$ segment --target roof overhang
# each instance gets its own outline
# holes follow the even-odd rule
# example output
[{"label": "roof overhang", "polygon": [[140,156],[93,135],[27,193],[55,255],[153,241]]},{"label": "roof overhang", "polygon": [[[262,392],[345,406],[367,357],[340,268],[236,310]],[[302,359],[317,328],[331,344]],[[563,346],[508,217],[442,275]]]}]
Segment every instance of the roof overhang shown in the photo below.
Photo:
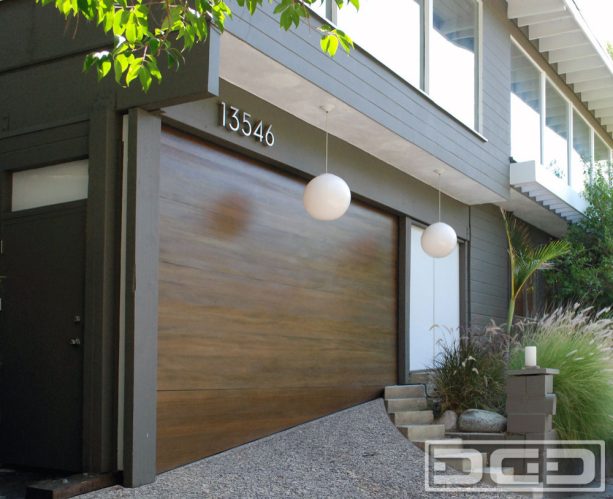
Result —
[{"label": "roof overhang", "polygon": [[557,66],[557,73],[564,77],[567,83],[572,85],[575,92],[600,121],[609,133],[613,133],[613,61],[590,30],[573,0],[508,0],[508,18],[516,20],[519,27],[527,28],[529,38],[547,58],[550,63]]},{"label": "roof overhang", "polygon": [[[225,32],[221,39],[220,64],[220,78],[266,101],[317,128],[324,129],[325,121],[321,105],[332,105],[335,111],[329,115],[328,129],[331,134],[431,186],[436,187],[439,180],[441,192],[461,202],[470,205],[501,202],[505,199],[476,180],[461,172],[409,141],[359,111],[228,32]],[[442,172],[440,180],[435,170]]]},{"label": "roof overhang", "polygon": [[565,182],[534,161],[510,164],[510,184],[518,195],[512,195],[510,200],[502,205],[507,209],[514,212],[517,216],[551,234],[559,237],[565,232],[567,223],[575,222],[581,219],[587,207],[585,199]]}]

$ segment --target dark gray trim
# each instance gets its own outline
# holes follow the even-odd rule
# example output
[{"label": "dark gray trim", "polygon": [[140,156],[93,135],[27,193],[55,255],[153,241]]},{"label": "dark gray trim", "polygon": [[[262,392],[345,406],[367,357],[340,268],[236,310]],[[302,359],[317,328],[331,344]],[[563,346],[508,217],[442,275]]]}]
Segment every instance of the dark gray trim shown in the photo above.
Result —
[{"label": "dark gray trim", "polygon": [[410,367],[409,363],[410,359],[410,261],[411,231],[411,221],[408,217],[400,216],[398,222],[398,384],[407,384],[409,381]]},{"label": "dark gray trim", "polygon": [[107,106],[101,106],[94,110],[90,123],[89,151],[89,180],[86,235],[86,273],[84,328],[84,365],[89,367],[84,370],[84,397],[83,464],[85,470],[100,473],[116,470],[116,407],[117,325],[118,253],[120,221],[119,217],[121,174],[119,150],[120,124],[118,116]]},{"label": "dark gray trim", "polygon": [[139,109],[133,109],[129,114],[127,184],[126,271],[125,366],[124,465],[124,485],[134,487],[153,482],[156,475],[156,396],[157,350],[158,265],[159,255],[159,218],[158,213],[161,123],[159,118]]},{"label": "dark gray trim", "polygon": [[12,201],[12,174],[6,170],[4,171],[0,170],[0,213],[2,214],[10,212]]},{"label": "dark gray trim", "polygon": [[470,307],[469,298],[470,294],[469,289],[469,242],[460,242],[459,249],[459,270],[460,274],[459,278],[460,284],[460,334],[467,331],[470,327]]},{"label": "dark gray trim", "polygon": [[82,159],[88,156],[89,145],[88,140],[88,122],[79,122],[36,131],[19,134],[4,138],[0,137],[0,170],[19,170],[51,165],[55,163],[66,162],[73,160]]}]

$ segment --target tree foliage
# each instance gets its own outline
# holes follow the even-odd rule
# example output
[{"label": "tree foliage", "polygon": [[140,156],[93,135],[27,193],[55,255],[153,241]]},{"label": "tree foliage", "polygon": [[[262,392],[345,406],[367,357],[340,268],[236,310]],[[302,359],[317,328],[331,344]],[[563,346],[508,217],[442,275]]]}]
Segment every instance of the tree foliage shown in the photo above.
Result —
[{"label": "tree foliage", "polygon": [[[113,35],[113,44],[109,49],[88,54],[84,62],[84,70],[95,69],[99,80],[113,73],[116,82],[127,87],[137,78],[146,92],[154,80],[161,82],[160,59],[166,59],[165,65],[176,70],[184,60],[184,54],[196,44],[203,42],[207,39],[211,26],[223,33],[226,20],[233,15],[227,0],[35,0],[42,5],[53,4],[66,18],[76,17],[98,25],[105,33]],[[274,12],[278,17],[280,27],[285,30],[296,27],[310,16],[308,6],[323,3],[324,0],[278,0]],[[339,46],[349,53],[353,45],[351,38],[341,30],[328,25],[317,27],[321,35],[321,48],[327,55],[334,56]],[[265,0],[233,0],[238,7],[247,9],[252,16]],[[349,4],[359,10],[359,0],[334,0],[339,9]]]},{"label": "tree foliage", "polygon": [[551,268],[551,262],[569,251],[569,242],[558,240],[536,246],[532,243],[528,227],[501,209],[504,222],[507,239],[509,259],[511,271],[511,294],[508,308],[507,323],[507,333],[510,333],[515,313],[515,306],[520,293],[529,282],[536,271]]},{"label": "tree foliage", "polygon": [[613,306],[613,179],[599,170],[592,173],[592,181],[586,184],[584,193],[588,206],[583,219],[571,225],[565,238],[570,246],[570,252],[557,260],[555,270],[549,273],[547,281],[551,289],[552,300],[559,304],[575,302],[600,308]]}]

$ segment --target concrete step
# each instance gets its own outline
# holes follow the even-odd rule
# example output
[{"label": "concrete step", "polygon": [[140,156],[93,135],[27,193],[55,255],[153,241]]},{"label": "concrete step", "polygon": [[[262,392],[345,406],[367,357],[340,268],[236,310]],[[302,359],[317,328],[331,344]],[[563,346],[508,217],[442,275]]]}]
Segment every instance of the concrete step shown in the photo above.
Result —
[{"label": "concrete step", "polygon": [[431,382],[432,375],[432,371],[422,371],[420,372],[414,372],[409,375],[409,383],[414,384],[427,384]]},{"label": "concrete step", "polygon": [[431,410],[419,410],[415,411],[404,411],[392,413],[390,415],[393,423],[398,426],[400,425],[419,424],[432,424],[434,420],[433,413]]},{"label": "concrete step", "polygon": [[501,472],[507,475],[513,475],[514,471],[513,467],[494,468],[488,466],[481,469],[483,476],[482,481],[481,479],[480,485],[496,486],[500,484],[492,479],[492,472]]},{"label": "concrete step", "polygon": [[453,438],[457,438],[465,440],[506,440],[506,433],[495,433],[473,432],[447,432],[447,436]]},{"label": "concrete step", "polygon": [[407,411],[412,411],[427,410],[427,401],[425,397],[420,398],[402,398],[385,400],[385,405],[388,413],[393,413]]},{"label": "concrete step", "polygon": [[412,441],[420,441],[444,439],[445,429],[444,425],[436,425],[432,424],[426,425],[418,425],[411,424],[407,425],[403,425],[397,426],[403,435]]},{"label": "concrete step", "polygon": [[[445,442],[440,444],[440,447],[449,451],[455,451],[463,449],[463,441],[460,439],[455,439],[444,438],[440,439],[436,439],[440,442]],[[425,442],[421,441],[413,441],[413,444],[420,448],[423,451],[425,451]],[[431,453],[434,447],[439,447],[438,443],[429,442],[429,448]]]},{"label": "concrete step", "polygon": [[[466,473],[470,472],[472,463],[468,457],[474,454],[462,449],[441,449],[437,454],[437,461],[441,461],[459,471]],[[481,469],[487,466],[488,457],[487,453],[481,453],[481,460],[478,465]]]},{"label": "concrete step", "polygon": [[395,399],[426,397],[425,388],[423,385],[395,385],[393,386],[386,386],[384,392],[384,397],[386,400]]}]

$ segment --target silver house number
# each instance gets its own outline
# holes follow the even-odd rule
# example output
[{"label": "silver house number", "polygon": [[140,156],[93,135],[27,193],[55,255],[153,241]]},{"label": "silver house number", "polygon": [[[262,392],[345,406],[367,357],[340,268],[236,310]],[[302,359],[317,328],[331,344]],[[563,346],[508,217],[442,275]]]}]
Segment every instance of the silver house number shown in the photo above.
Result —
[{"label": "silver house number", "polygon": [[273,132],[272,125],[265,125],[262,120],[255,121],[250,114],[234,106],[228,105],[225,101],[221,101],[219,107],[220,116],[219,117],[220,125],[231,132],[238,133],[244,136],[253,138],[265,146],[272,147],[275,142],[275,137]]}]

